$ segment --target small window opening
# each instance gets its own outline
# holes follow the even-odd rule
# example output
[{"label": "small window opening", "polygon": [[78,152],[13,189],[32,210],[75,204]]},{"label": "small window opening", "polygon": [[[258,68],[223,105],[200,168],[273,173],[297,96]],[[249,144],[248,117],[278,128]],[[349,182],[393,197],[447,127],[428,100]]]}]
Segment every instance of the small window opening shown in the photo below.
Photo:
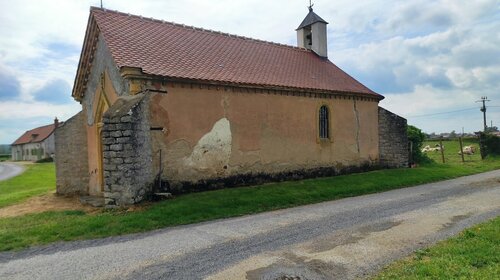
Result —
[{"label": "small window opening", "polygon": [[329,139],[329,111],[327,106],[321,106],[319,113],[319,135],[320,139]]},{"label": "small window opening", "polygon": [[308,45],[311,46],[312,44],[312,33],[311,33],[307,35],[306,34],[306,38],[308,42]]}]

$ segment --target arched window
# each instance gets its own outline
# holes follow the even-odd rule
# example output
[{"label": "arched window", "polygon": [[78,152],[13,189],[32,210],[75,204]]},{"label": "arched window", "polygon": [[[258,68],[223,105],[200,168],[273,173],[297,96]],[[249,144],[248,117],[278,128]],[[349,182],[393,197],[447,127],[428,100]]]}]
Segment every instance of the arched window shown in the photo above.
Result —
[{"label": "arched window", "polygon": [[329,134],[329,111],[327,106],[324,105],[320,107],[319,112],[319,138],[322,139],[329,139],[330,135]]}]

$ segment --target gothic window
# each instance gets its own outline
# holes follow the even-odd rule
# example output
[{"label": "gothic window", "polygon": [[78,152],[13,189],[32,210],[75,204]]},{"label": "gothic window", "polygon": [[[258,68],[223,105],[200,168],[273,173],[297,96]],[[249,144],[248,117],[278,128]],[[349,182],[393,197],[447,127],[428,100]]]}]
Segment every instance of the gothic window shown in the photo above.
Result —
[{"label": "gothic window", "polygon": [[322,139],[329,139],[330,135],[329,134],[329,111],[327,106],[324,105],[320,107],[319,112],[319,138]]}]

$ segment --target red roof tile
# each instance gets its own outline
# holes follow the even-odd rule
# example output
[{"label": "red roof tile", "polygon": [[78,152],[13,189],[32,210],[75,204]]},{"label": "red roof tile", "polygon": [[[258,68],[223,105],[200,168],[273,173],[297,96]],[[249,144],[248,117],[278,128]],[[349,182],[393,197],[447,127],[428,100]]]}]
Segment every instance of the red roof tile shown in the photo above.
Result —
[{"label": "red roof tile", "polygon": [[[17,139],[12,145],[16,145],[41,142],[47,138],[53,133],[55,129],[55,125],[51,123],[51,125],[42,126],[25,132],[22,136]],[[63,124],[59,121],[59,125]]]},{"label": "red roof tile", "polygon": [[369,89],[344,72],[329,60],[321,58],[310,50],[201,29],[97,8],[91,8],[91,14],[104,38],[118,67],[134,67],[141,68],[143,73],[174,78],[259,86],[292,88],[339,92],[357,93],[382,99],[383,97]]}]

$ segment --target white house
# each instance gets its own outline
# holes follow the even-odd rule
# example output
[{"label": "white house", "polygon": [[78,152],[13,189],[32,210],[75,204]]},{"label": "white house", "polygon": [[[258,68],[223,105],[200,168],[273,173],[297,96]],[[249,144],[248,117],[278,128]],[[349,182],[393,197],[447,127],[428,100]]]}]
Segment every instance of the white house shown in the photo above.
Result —
[{"label": "white house", "polygon": [[60,123],[59,123],[57,117],[52,124],[35,128],[26,132],[11,145],[11,150],[12,160],[21,161],[19,160],[34,161],[50,157],[55,153],[55,149],[54,132]]}]

